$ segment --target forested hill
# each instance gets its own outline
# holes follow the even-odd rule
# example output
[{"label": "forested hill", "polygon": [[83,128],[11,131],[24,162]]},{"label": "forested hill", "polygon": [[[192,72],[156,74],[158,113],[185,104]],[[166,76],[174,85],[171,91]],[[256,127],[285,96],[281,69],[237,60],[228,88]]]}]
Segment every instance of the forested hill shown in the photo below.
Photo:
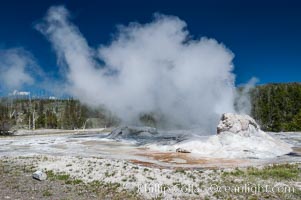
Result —
[{"label": "forested hill", "polygon": [[[2,98],[0,101],[0,134],[8,130],[25,129],[50,128],[75,129],[82,128],[89,128],[117,126],[120,121],[109,112],[102,108],[90,108],[82,104],[78,100],[68,99],[54,99],[56,100],[44,99]],[[301,83],[287,83],[285,84],[269,84],[257,86],[250,90],[250,95],[252,107],[251,114],[261,126],[264,131],[301,131]],[[160,122],[156,121],[152,114],[145,114],[140,117],[141,123],[150,126],[157,126]]]},{"label": "forested hill", "polygon": [[251,95],[251,99],[252,105],[251,115],[255,118],[264,130],[269,131],[301,131],[301,83],[282,83],[280,84],[269,84],[257,86],[250,91]]}]

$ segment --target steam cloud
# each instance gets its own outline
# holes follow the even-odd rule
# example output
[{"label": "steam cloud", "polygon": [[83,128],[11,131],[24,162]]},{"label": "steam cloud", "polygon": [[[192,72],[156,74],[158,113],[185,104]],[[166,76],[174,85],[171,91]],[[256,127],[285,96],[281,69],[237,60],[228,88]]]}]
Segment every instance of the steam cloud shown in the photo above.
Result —
[{"label": "steam cloud", "polygon": [[9,49],[1,49],[0,52],[0,89],[3,90],[10,89],[8,90],[14,89],[18,89],[25,85],[29,85],[34,83],[33,71],[34,71],[37,66],[31,54],[25,50],[21,48],[13,48]]},{"label": "steam cloud", "polygon": [[225,112],[234,112],[233,102],[235,97],[234,76],[232,72],[233,68],[232,60],[234,56],[232,52],[215,40],[206,38],[194,39],[188,32],[186,23],[177,17],[158,14],[154,15],[154,20],[147,24],[131,23],[127,26],[120,26],[112,42],[108,45],[102,45],[97,49],[91,48],[79,30],[70,20],[70,15],[63,5],[49,8],[47,16],[35,27],[49,39],[57,55],[59,66],[66,67],[67,89],[70,94],[91,105],[104,105],[128,124],[136,124],[139,120],[139,116],[144,113],[159,113],[158,116],[163,116],[167,124],[171,127],[199,127],[205,132],[214,132],[220,115]]},{"label": "steam cloud", "polygon": [[252,77],[246,84],[242,85],[242,87],[240,91],[236,93],[236,99],[235,101],[236,105],[235,107],[237,112],[241,114],[246,114],[250,115],[251,113],[252,106],[251,103],[251,98],[250,94],[251,90],[255,87],[256,83],[260,81],[256,77]]}]

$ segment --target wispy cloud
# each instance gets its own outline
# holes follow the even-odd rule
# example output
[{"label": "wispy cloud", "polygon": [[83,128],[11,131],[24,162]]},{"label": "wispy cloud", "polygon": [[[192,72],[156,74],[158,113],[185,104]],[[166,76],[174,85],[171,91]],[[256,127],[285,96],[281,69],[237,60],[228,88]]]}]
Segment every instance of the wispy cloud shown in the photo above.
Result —
[{"label": "wispy cloud", "polygon": [[0,89],[3,91],[9,91],[15,89],[21,89],[25,85],[30,85],[34,84],[35,80],[35,74],[39,73],[39,68],[34,59],[32,55],[27,51],[22,48],[13,48],[9,49],[0,49]]}]

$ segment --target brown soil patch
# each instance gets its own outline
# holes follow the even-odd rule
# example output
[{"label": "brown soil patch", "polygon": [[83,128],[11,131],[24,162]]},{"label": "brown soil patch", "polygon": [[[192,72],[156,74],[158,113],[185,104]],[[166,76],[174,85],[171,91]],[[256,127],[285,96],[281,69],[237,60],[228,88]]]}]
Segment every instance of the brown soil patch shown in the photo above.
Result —
[{"label": "brown soil patch", "polygon": [[293,147],[293,151],[296,153],[301,154],[301,147]]},{"label": "brown soil patch", "polygon": [[186,153],[166,152],[148,152],[144,153],[140,153],[135,155],[146,157],[151,159],[147,162],[141,161],[134,161],[134,163],[141,164],[141,165],[150,166],[157,165],[152,162],[152,160],[161,162],[190,167],[191,166],[207,167],[222,166],[236,166],[241,165],[247,162],[246,160],[237,159],[233,159],[211,158],[203,158],[195,157],[190,154]]},{"label": "brown soil patch", "polygon": [[300,152],[301,154],[301,147],[293,147],[293,150],[296,152]]},{"label": "brown soil patch", "polygon": [[134,159],[135,160],[129,160],[131,163],[147,167],[154,168],[158,168],[162,169],[167,167],[163,167],[154,163],[150,162],[143,161]]}]

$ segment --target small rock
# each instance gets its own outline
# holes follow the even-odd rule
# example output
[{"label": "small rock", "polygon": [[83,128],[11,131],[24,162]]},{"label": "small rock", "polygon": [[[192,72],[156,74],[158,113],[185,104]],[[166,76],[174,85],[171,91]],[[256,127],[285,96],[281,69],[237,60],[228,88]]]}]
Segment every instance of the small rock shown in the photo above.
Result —
[{"label": "small rock", "polygon": [[43,172],[38,170],[39,171],[34,172],[32,175],[32,176],[34,179],[42,181],[47,179],[47,174]]},{"label": "small rock", "polygon": [[177,148],[176,151],[176,152],[181,153],[192,153],[189,151],[181,148]]}]

